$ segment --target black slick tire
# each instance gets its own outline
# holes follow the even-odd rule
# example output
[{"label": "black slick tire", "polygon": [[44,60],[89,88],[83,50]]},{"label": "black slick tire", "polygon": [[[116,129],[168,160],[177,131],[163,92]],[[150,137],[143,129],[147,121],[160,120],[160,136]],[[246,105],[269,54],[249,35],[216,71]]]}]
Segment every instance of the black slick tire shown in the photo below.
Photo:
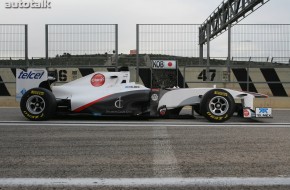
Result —
[{"label": "black slick tire", "polygon": [[22,112],[24,116],[30,120],[35,121],[47,120],[54,116],[56,111],[56,104],[57,106],[56,100],[52,92],[44,88],[34,88],[29,90],[25,93],[21,99],[20,106]]},{"label": "black slick tire", "polygon": [[196,113],[201,116],[202,115],[200,107],[200,104],[195,104],[197,105],[193,105],[193,108]]},{"label": "black slick tire", "polygon": [[201,110],[201,114],[208,120],[212,122],[222,122],[226,121],[231,118],[235,110],[235,102],[231,94],[225,90],[221,89],[214,89],[209,91],[204,95],[200,105]]}]

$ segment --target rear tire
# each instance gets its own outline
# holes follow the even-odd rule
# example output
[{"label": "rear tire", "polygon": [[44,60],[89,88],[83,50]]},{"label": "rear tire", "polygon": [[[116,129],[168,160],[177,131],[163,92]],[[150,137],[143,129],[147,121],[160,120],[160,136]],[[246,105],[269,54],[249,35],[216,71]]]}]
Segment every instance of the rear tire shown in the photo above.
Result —
[{"label": "rear tire", "polygon": [[29,90],[23,95],[23,96],[20,103],[20,107],[22,112],[24,116],[30,120],[35,121],[47,120],[54,116],[56,111],[56,100],[54,96],[51,91],[48,90],[43,88],[34,88]]},{"label": "rear tire", "polygon": [[223,122],[229,119],[233,114],[235,110],[235,103],[233,98],[231,94],[228,92],[222,89],[214,89],[209,91],[204,95],[200,105],[201,105],[201,112],[203,116],[207,119],[212,122]]}]

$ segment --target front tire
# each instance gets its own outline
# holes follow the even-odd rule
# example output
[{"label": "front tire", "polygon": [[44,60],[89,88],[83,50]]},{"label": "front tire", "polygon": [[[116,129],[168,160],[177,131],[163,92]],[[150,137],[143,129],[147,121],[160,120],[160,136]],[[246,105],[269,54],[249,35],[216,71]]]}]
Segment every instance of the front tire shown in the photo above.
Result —
[{"label": "front tire", "polygon": [[192,109],[199,115],[202,116],[201,111],[200,104],[195,104],[197,105],[193,105]]},{"label": "front tire", "polygon": [[51,91],[48,90],[43,88],[34,88],[29,90],[25,93],[21,99],[20,106],[22,112],[24,116],[30,120],[35,121],[47,120],[54,116],[56,111],[56,100],[54,96]]},{"label": "front tire", "polygon": [[207,119],[212,122],[223,122],[229,119],[233,114],[235,110],[235,103],[233,98],[231,94],[228,92],[222,89],[214,89],[209,91],[204,95],[200,105],[201,105],[201,112],[203,116]]}]

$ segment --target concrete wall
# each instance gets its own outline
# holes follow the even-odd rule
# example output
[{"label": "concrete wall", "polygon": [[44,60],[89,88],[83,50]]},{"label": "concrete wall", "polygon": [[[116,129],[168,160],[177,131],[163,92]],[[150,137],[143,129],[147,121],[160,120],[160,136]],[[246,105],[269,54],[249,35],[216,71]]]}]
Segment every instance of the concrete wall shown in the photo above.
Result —
[{"label": "concrete wall", "polygon": [[[249,72],[250,79],[253,83],[250,90],[255,89],[258,93],[262,93],[271,96],[267,99],[256,99],[256,106],[268,106],[276,108],[290,108],[290,84],[286,82],[290,82],[290,68],[279,68],[262,70],[258,68],[252,68]],[[203,76],[204,68],[186,68],[184,74],[184,67],[180,68],[181,74],[179,77],[193,83],[187,83],[189,87],[211,87],[216,83],[217,88],[228,88],[238,90],[245,90],[245,84],[238,83],[246,80],[246,76],[243,76],[247,69],[241,68],[237,70],[232,70],[230,75],[231,81],[236,83],[226,83],[226,68],[216,67],[218,68],[211,67],[210,77],[214,83],[206,83]],[[15,69],[5,68],[0,68],[0,106],[5,107],[13,106],[14,107],[20,105],[15,100]],[[107,71],[107,68],[57,68],[58,79],[57,86],[76,79],[96,71]],[[135,67],[130,67],[129,69],[131,76],[131,81],[136,81],[136,72]],[[276,84],[267,84],[268,80],[274,81]],[[139,83],[143,84],[144,78],[139,78]],[[224,83],[217,83],[222,82]]]}]

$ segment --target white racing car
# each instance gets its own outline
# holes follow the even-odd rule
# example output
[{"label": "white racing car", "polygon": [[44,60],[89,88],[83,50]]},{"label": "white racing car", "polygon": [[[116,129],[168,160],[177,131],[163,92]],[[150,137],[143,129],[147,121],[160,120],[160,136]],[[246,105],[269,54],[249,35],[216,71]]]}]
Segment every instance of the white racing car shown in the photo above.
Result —
[{"label": "white racing car", "polygon": [[212,122],[223,122],[231,118],[238,104],[234,102],[237,100],[242,107],[240,111],[244,117],[250,118],[257,117],[272,117],[272,108],[260,108],[254,109],[253,102],[255,97],[268,97],[260,94],[242,92],[229,89],[205,88],[182,88],[160,89],[150,89],[130,81],[130,72],[97,72],[65,84],[60,86],[54,86],[50,84],[56,80],[48,75],[47,69],[30,69],[26,70],[17,69],[17,98],[22,101],[20,103],[21,110],[24,116],[31,120],[47,120],[58,114],[87,114],[95,116],[113,116],[120,115],[158,117],[169,117],[173,115],[179,115],[180,110],[186,106],[190,106],[207,119]]}]

